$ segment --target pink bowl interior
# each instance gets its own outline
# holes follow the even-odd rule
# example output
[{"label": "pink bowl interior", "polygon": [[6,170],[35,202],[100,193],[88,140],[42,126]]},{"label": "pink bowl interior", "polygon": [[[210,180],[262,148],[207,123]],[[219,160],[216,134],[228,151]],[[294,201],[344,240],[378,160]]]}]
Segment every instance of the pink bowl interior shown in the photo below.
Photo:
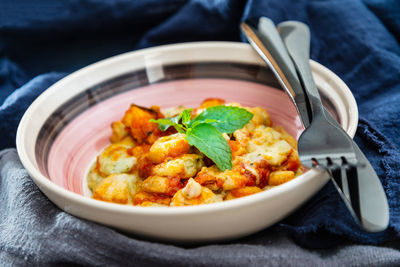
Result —
[{"label": "pink bowl interior", "polygon": [[156,105],[165,108],[181,105],[192,107],[198,106],[205,98],[215,97],[224,99],[228,102],[238,102],[245,106],[257,106],[265,108],[269,113],[274,124],[283,126],[290,134],[296,138],[300,135],[303,129],[295,108],[285,92],[262,84],[238,80],[222,79],[186,79],[154,84],[125,92],[114,96],[98,103],[92,107],[86,110],[66,125],[57,137],[52,145],[47,162],[49,176],[50,180],[66,189],[82,195],[88,194],[84,181],[88,169],[96,157],[109,142],[111,131],[110,125],[113,121],[120,120],[131,103],[146,106]]}]

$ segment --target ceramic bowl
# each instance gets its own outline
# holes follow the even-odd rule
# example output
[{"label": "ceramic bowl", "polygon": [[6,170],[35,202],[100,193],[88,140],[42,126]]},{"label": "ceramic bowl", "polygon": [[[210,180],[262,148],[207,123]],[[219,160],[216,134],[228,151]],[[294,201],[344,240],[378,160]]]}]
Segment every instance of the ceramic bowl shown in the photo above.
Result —
[{"label": "ceramic bowl", "polygon": [[[311,170],[291,181],[261,193],[220,203],[196,206],[166,208],[158,207],[137,207],[104,202],[92,199],[85,183],[85,176],[91,163],[108,142],[111,131],[110,125],[112,121],[120,119],[131,102],[143,106],[157,105],[163,108],[184,104],[188,107],[197,106],[206,98],[216,97],[250,106],[262,106],[269,112],[275,125],[281,125],[296,138],[303,130],[297,113],[289,98],[280,87],[271,72],[247,44],[228,42],[197,42],[156,47],[119,55],[88,66],[64,78],[49,88],[34,101],[22,118],[17,133],[17,148],[21,161],[41,191],[59,207],[70,214],[139,235],[171,241],[190,242],[199,242],[232,239],[250,234],[272,225],[292,212],[319,190],[328,180],[327,175]],[[347,86],[333,73],[318,63],[311,61],[314,77],[325,105],[350,136],[354,136],[358,119],[358,113],[355,100]]]}]

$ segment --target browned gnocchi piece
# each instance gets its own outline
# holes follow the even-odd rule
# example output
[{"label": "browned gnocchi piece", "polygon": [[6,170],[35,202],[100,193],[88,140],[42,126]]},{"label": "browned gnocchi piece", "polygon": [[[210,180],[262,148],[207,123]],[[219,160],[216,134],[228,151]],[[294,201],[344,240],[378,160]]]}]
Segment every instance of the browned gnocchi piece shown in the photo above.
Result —
[{"label": "browned gnocchi piece", "polygon": [[155,142],[159,137],[163,135],[161,131],[156,123],[149,121],[152,119],[157,119],[163,116],[160,111],[158,107],[145,108],[135,105],[131,105],[131,107],[126,111],[124,116],[121,121],[129,130],[132,137],[140,144],[146,143],[151,144]]},{"label": "browned gnocchi piece", "polygon": [[155,176],[151,176],[149,177],[143,181],[142,186],[142,190],[149,193],[160,193],[165,194],[168,192],[169,188],[169,180],[167,177]]},{"label": "browned gnocchi piece", "polygon": [[141,206],[141,205],[146,206],[154,206],[158,205],[169,206],[171,201],[171,198],[167,196],[160,194],[144,192],[145,191],[138,191],[133,198],[133,204]]},{"label": "browned gnocchi piece", "polygon": [[204,163],[201,155],[193,154],[186,154],[176,158],[171,158],[153,167],[153,175],[172,177],[189,178],[195,176],[200,169],[204,166]]},{"label": "browned gnocchi piece", "polygon": [[111,142],[114,143],[121,141],[121,140],[129,135],[129,128],[126,126],[120,121],[116,121],[111,124],[112,132],[110,139]]},{"label": "browned gnocchi piece", "polygon": [[127,204],[132,201],[132,197],[136,192],[136,176],[127,174],[112,174],[98,183],[93,192],[93,198],[95,199],[112,202],[123,204]]},{"label": "browned gnocchi piece", "polygon": [[113,174],[126,173],[130,172],[131,169],[137,164],[137,160],[130,152],[130,148],[123,144],[115,143],[117,144],[112,144],[105,148],[103,152],[99,156],[97,162],[100,173],[106,176]]},{"label": "browned gnocchi piece", "polygon": [[292,171],[274,171],[273,173],[272,171],[269,177],[269,185],[274,185],[274,186],[282,184],[287,182],[291,180],[295,177],[295,173]]},{"label": "browned gnocchi piece", "polygon": [[203,167],[196,177],[195,180],[199,183],[213,190],[223,189],[224,190],[231,190],[237,188],[244,187],[249,182],[248,178],[240,173],[237,169],[227,170],[223,172],[218,169],[219,168],[214,165],[210,167]]},{"label": "browned gnocchi piece", "polygon": [[228,192],[224,199],[224,200],[228,200],[242,197],[257,193],[258,193],[264,190],[256,186],[253,186],[249,187],[244,187],[232,190]]},{"label": "browned gnocchi piece", "polygon": [[222,196],[214,193],[209,188],[203,187],[192,179],[190,180],[184,188],[176,192],[171,201],[170,206],[181,206],[196,205],[213,203],[222,201]]},{"label": "browned gnocchi piece", "polygon": [[185,134],[177,133],[167,136],[161,137],[156,141],[154,143],[150,148],[149,157],[153,163],[157,164],[163,162],[166,158],[171,157],[175,157],[180,156],[189,152],[190,146],[185,138]]}]

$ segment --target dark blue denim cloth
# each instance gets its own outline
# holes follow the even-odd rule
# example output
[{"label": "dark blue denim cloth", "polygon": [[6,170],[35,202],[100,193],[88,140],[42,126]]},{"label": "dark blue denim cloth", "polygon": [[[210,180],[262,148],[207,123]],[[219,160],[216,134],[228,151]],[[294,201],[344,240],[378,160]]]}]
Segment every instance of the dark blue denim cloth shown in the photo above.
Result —
[{"label": "dark blue denim cloth", "polygon": [[298,211],[274,226],[273,231],[284,231],[291,234],[298,243],[305,247],[320,248],[329,247],[347,240],[363,244],[377,244],[400,239],[400,31],[400,0],[259,0],[239,1],[230,0],[208,1],[158,0],[136,1],[115,0],[111,1],[86,0],[74,1],[14,1],[2,0],[0,4],[0,105],[0,149],[15,147],[16,129],[20,118],[29,105],[42,91],[67,74],[96,61],[124,52],[147,47],[178,42],[213,40],[241,41],[238,24],[243,20],[255,21],[261,16],[269,17],[276,23],[286,20],[301,20],[310,26],[312,42],[311,57],[333,71],[347,83],[354,95],[359,107],[360,121],[355,139],[373,165],[382,181],[388,197],[390,209],[390,227],[385,232],[374,234],[364,233],[354,222],[330,182]]}]

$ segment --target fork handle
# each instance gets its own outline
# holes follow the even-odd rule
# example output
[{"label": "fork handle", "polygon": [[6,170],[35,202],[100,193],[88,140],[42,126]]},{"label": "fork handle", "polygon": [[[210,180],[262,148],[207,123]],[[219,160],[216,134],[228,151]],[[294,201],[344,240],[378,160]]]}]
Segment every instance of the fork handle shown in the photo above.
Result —
[{"label": "fork handle", "polygon": [[305,90],[311,105],[313,119],[314,117],[321,116],[325,117],[323,106],[319,93],[314,81],[309,63],[310,43],[310,32],[308,26],[303,23],[295,21],[287,21],[279,24],[278,29],[282,39],[285,44],[290,56],[294,63],[299,74],[300,81],[301,81]]}]

